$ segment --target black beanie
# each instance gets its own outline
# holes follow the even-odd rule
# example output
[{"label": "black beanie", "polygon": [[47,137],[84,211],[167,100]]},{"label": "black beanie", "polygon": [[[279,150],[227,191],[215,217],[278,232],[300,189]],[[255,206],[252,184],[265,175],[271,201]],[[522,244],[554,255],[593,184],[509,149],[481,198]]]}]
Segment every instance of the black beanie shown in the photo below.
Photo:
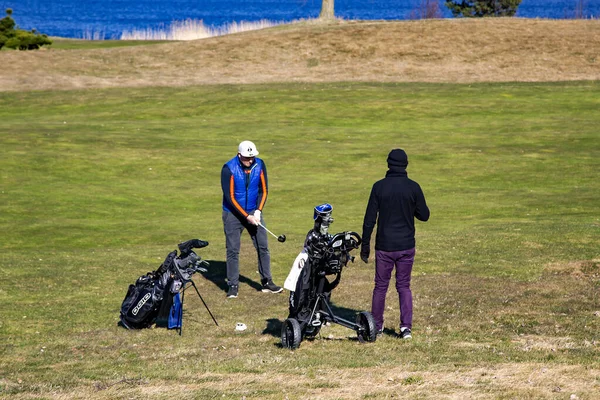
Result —
[{"label": "black beanie", "polygon": [[389,167],[397,167],[406,168],[408,164],[408,157],[405,151],[401,149],[395,149],[390,152],[388,156],[387,161]]}]

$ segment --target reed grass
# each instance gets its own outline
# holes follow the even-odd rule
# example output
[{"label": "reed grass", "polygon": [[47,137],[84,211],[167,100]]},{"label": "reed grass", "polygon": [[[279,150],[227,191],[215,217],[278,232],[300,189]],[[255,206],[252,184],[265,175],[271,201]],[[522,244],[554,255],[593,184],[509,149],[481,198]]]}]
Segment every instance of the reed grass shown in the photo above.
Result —
[{"label": "reed grass", "polygon": [[268,28],[285,23],[281,21],[268,21],[270,20],[232,22],[221,26],[215,27],[205,25],[203,20],[189,19],[181,21],[174,21],[166,28],[158,28],[134,29],[130,31],[124,31],[121,36],[121,40],[161,40],[184,41],[194,40],[248,31]]},{"label": "reed grass", "polygon": [[106,36],[106,33],[102,30],[98,30],[90,28],[88,28],[83,31],[81,39],[91,41],[96,41],[105,40]]}]

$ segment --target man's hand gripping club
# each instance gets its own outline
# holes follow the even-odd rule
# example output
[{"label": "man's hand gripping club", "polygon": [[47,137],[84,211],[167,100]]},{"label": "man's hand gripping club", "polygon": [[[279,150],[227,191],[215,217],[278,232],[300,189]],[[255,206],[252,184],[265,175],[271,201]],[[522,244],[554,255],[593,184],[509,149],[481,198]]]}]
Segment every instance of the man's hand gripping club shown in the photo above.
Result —
[{"label": "man's hand gripping club", "polygon": [[260,210],[256,210],[255,209],[254,214],[250,214],[247,216],[247,220],[251,225],[255,225],[256,226],[260,225],[261,217],[261,212]]}]

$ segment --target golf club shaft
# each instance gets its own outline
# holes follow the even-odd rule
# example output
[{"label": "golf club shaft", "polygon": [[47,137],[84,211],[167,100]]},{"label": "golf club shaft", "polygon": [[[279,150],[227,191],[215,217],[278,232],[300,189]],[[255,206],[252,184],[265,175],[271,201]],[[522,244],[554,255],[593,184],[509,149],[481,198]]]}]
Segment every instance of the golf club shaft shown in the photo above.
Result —
[{"label": "golf club shaft", "polygon": [[277,238],[279,237],[276,235],[263,225],[259,222],[258,221],[258,226],[261,226],[263,228],[274,237]]}]

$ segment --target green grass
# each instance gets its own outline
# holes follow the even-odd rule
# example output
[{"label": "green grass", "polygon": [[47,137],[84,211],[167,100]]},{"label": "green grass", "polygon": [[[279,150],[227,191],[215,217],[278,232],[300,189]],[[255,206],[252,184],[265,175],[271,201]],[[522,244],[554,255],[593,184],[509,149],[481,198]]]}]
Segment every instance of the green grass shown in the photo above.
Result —
[{"label": "green grass", "polygon": [[[306,84],[12,93],[0,93],[0,212],[2,284],[0,288],[0,392],[11,396],[142,397],[145,389],[190,385],[199,398],[281,398],[281,389],[294,398],[309,398],[328,390],[335,394],[348,383],[318,379],[327,371],[355,371],[403,366],[407,374],[390,381],[423,397],[435,398],[430,372],[503,364],[582,365],[597,372],[598,358],[600,260],[600,133],[600,87],[596,81],[546,84]],[[275,282],[282,283],[312,224],[312,207],[326,201],[334,205],[334,231],[360,230],[371,185],[385,175],[387,152],[399,146],[409,153],[409,176],[421,184],[432,213],[430,222],[417,224],[418,253],[414,270],[415,338],[409,345],[387,335],[374,344],[359,346],[350,330],[335,326],[323,329],[323,339],[303,342],[298,352],[279,349],[278,328],[287,314],[287,296],[267,296],[242,283],[239,301],[229,301],[214,282],[222,278],[225,252],[221,220],[220,168],[234,155],[239,141],[253,139],[267,165],[271,192],[264,214],[269,229],[288,238],[285,244],[270,241]],[[196,237],[211,242],[200,254],[214,263],[207,279],[197,276],[197,284],[220,324],[217,329],[196,296],[188,293],[183,336],[164,330],[126,331],[116,326],[119,308],[128,285],[142,274],[157,267],[178,242]],[[341,310],[369,310],[373,265],[350,264],[332,298]],[[553,396],[542,391],[497,392],[489,376],[472,393],[540,398]],[[243,237],[241,274],[258,283],[253,250],[247,236]],[[398,326],[397,298],[391,284],[385,326],[391,330]],[[372,388],[363,398],[385,398],[390,392]],[[233,328],[238,320],[248,324],[248,332],[236,334]],[[598,379],[580,390],[584,395],[599,388]],[[264,384],[272,376],[282,376],[281,387]],[[246,384],[232,385],[227,374],[234,374]],[[293,379],[311,379],[310,386],[295,385]],[[450,393],[457,388],[442,386],[439,393]],[[167,392],[157,391],[155,397],[168,397]]]},{"label": "green grass", "polygon": [[[52,45],[42,47],[42,49],[36,51],[59,50],[78,50],[110,48],[118,47],[141,46],[164,43],[167,41],[153,40],[98,40],[76,39],[72,39],[56,37],[52,37]],[[19,50],[9,49],[5,47],[0,50],[1,51],[17,51]]]},{"label": "green grass", "polygon": [[154,41],[131,40],[96,40],[76,39],[72,39],[56,37],[52,37],[53,44],[47,48],[50,49],[58,49],[62,50],[83,49],[109,48],[116,47],[122,47],[146,45],[161,43],[165,43],[165,41],[153,40]]}]

